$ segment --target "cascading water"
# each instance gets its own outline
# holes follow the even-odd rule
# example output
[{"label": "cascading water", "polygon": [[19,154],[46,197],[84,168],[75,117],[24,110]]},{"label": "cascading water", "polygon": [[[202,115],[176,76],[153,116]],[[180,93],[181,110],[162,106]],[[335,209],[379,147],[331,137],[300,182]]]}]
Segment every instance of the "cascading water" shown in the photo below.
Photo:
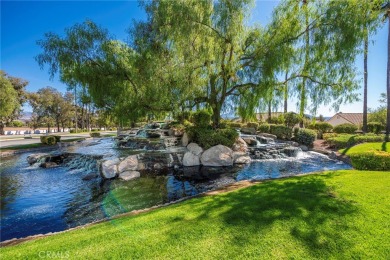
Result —
[{"label": "cascading water", "polygon": [[[47,161],[43,157],[35,164],[30,166],[25,159],[32,153],[27,153],[2,160],[0,167],[1,173],[1,241],[5,240],[43,233],[58,231],[110,217],[128,211],[149,207],[214,189],[236,181],[250,179],[265,179],[289,176],[314,171],[333,169],[345,169],[349,166],[319,154],[298,152],[297,157],[288,157],[282,150],[288,148],[276,142],[262,143],[258,139],[252,153],[253,162],[249,165],[230,167],[185,167],[163,171],[143,171],[140,178],[129,181],[124,181],[119,179],[105,180],[99,176],[99,161],[103,159],[121,158],[140,152],[129,149],[118,149],[113,139],[86,140],[70,147],[62,147],[60,152],[64,158],[58,166],[46,169],[38,166]],[[185,152],[182,148],[173,146],[163,151],[153,151],[153,156],[143,149],[143,160],[164,160],[177,161],[180,156],[176,154],[171,155],[170,152]],[[256,159],[256,151],[269,154],[271,158],[265,160]],[[176,143],[171,139],[172,144]]]}]

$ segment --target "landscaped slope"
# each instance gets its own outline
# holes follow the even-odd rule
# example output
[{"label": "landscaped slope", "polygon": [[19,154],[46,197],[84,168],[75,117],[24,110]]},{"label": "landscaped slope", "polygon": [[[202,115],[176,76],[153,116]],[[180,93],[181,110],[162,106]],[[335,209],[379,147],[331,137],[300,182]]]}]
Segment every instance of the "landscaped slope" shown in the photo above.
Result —
[{"label": "landscaped slope", "polygon": [[348,155],[365,152],[374,151],[379,151],[390,152],[390,142],[375,142],[373,143],[365,143],[356,145],[349,148],[347,148],[339,150],[340,153]]},{"label": "landscaped slope", "polygon": [[46,252],[67,255],[71,258],[91,259],[148,258],[170,259],[175,258],[258,258],[262,259],[277,258],[337,258],[341,259],[362,258],[390,259],[390,220],[390,172],[367,172],[351,170],[304,176],[266,182],[232,192],[218,195],[198,198],[136,216],[124,217],[100,224],[1,249],[2,259],[31,258],[38,258]]}]

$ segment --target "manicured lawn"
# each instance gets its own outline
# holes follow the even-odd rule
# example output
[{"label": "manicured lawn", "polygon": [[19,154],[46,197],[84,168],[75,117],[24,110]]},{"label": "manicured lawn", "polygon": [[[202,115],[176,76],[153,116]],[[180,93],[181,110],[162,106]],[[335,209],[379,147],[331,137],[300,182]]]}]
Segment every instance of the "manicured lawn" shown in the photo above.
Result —
[{"label": "manicured lawn", "polygon": [[[0,148],[0,151],[19,150],[26,149],[39,148],[44,147],[48,147],[48,145],[40,143],[35,143],[33,144],[27,144],[11,146],[3,148]],[[73,138],[71,139],[61,140],[61,142],[72,142],[74,141],[85,140],[85,138]]]},{"label": "manicured lawn", "polygon": [[269,181],[246,188],[223,194],[198,198],[135,216],[128,216],[74,231],[64,233],[10,247],[0,248],[2,259],[39,259],[39,251],[68,254],[70,258],[89,259],[139,259],[172,259],[176,258],[197,259],[211,258],[222,259],[242,258],[272,259],[327,259],[331,258],[344,259],[358,258],[371,259],[390,259],[390,172],[376,172],[345,170],[341,171]]},{"label": "manicured lawn", "polygon": [[339,150],[340,153],[344,154],[349,155],[357,153],[367,152],[371,150],[376,151],[374,150],[381,151],[390,152],[390,142],[377,142],[373,143],[365,143],[353,146],[352,147]]}]

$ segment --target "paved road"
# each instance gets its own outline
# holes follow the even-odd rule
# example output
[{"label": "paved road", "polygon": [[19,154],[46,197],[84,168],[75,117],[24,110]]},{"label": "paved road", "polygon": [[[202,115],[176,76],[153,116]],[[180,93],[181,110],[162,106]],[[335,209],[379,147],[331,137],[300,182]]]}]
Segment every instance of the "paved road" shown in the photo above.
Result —
[{"label": "paved road", "polygon": [[[31,144],[40,143],[40,136],[42,135],[32,135],[32,139],[24,139],[24,136],[0,136],[0,148],[4,148],[12,146],[19,145]],[[89,133],[80,133],[76,134],[59,134],[63,137],[60,138],[63,140],[67,140],[77,138],[81,138],[90,137]],[[108,131],[106,132],[101,132],[101,134],[116,134],[116,131]]]}]

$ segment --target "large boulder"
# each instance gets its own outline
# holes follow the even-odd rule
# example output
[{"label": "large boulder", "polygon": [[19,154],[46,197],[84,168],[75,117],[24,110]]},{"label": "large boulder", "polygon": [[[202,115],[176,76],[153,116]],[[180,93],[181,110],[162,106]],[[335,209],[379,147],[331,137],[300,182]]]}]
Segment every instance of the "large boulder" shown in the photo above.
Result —
[{"label": "large boulder", "polygon": [[288,146],[283,149],[283,153],[287,155],[289,157],[295,157],[299,154],[298,153],[302,151],[301,148],[292,146]]},{"label": "large boulder", "polygon": [[119,159],[112,159],[114,160],[110,160],[104,161],[101,165],[101,176],[107,179],[115,178],[117,176],[118,172],[118,168],[117,164],[120,162]]},{"label": "large boulder", "polygon": [[182,147],[183,145],[184,147],[188,145],[189,141],[189,138],[187,133],[184,133],[182,139],[181,138],[182,143]]},{"label": "large boulder", "polygon": [[199,155],[197,155],[189,151],[185,153],[183,159],[183,163],[182,161],[183,166],[196,166],[200,165],[200,160]]},{"label": "large boulder", "polygon": [[268,138],[271,138],[275,140],[276,138],[277,140],[277,136],[272,134],[266,133],[264,133],[258,132],[257,135],[260,136]]},{"label": "large boulder", "polygon": [[221,145],[217,145],[210,148],[203,153],[201,157],[201,163],[205,166],[232,166],[233,164],[233,153],[231,149],[225,146]]},{"label": "large boulder", "polygon": [[252,146],[256,146],[257,144],[257,140],[255,138],[249,137],[245,137],[241,138],[249,145]]},{"label": "large boulder", "polygon": [[140,172],[136,171],[127,171],[123,172],[119,174],[119,178],[127,181],[128,180],[134,179],[140,177]]},{"label": "large boulder", "polygon": [[190,143],[189,145],[188,143],[187,149],[192,153],[195,155],[199,156],[203,151],[203,150],[198,144],[194,143]]},{"label": "large boulder", "polygon": [[248,148],[248,146],[246,142],[240,137],[238,138],[237,139],[233,145],[232,150],[236,152],[247,152]]},{"label": "large boulder", "polygon": [[46,153],[38,153],[36,154],[32,154],[30,155],[26,158],[28,163],[31,165],[37,162],[42,158],[47,157],[50,155]]},{"label": "large boulder", "polygon": [[236,164],[247,164],[251,163],[251,159],[249,155],[247,153],[243,152],[233,152],[233,163]]},{"label": "large boulder", "polygon": [[119,163],[118,168],[118,172],[120,173],[126,171],[137,170],[138,168],[138,159],[136,155],[132,155],[130,156],[129,156]]}]

